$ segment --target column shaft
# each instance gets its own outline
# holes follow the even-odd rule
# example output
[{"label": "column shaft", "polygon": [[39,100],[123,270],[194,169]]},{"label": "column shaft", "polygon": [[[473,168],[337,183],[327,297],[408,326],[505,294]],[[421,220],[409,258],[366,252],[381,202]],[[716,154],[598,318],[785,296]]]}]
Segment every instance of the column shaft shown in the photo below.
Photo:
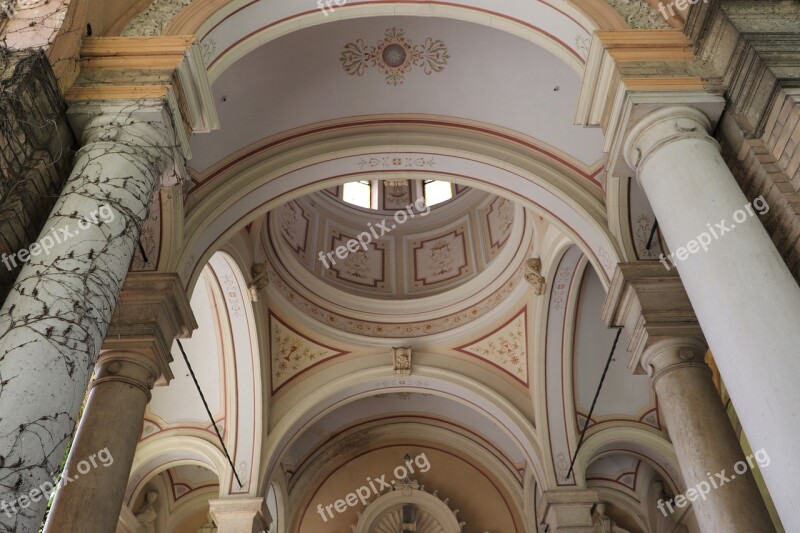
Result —
[{"label": "column shaft", "polygon": [[[671,339],[655,343],[645,354],[645,358],[655,369],[653,384],[659,400],[659,405],[678,459],[687,488],[680,506],[684,507],[691,501],[702,531],[723,531],[730,533],[774,532],[770,517],[730,422],[712,381],[710,368],[702,361],[705,350],[704,343],[689,340]],[[742,474],[734,473],[734,468],[741,470],[744,463],[747,467]],[[669,513],[668,506],[659,508],[664,515]]]},{"label": "column shaft", "polygon": [[[796,413],[800,400],[800,389],[795,382],[800,370],[797,348],[800,344],[800,290],[757,217],[749,215],[744,207],[748,202],[722,158],[715,141],[708,135],[709,121],[701,112],[687,107],[673,107],[654,112],[637,125],[629,135],[625,152],[627,162],[638,171],[638,178],[652,206],[666,240],[673,252],[686,247],[702,233],[716,234],[705,252],[701,249],[676,263],[687,292],[751,444],[769,455],[773,465],[763,469],[763,474],[784,525],[788,531],[800,531],[800,492],[796,489],[800,475],[800,457],[796,449],[800,433],[800,418]],[[729,230],[715,226],[722,222]]]},{"label": "column shaft", "polygon": [[[167,384],[172,376],[169,365],[172,360],[170,351],[175,337],[187,337],[197,326],[191,311],[190,304],[178,275],[169,273],[131,273],[127,277],[111,322],[96,369],[96,375],[66,464],[65,473],[73,481],[63,485],[57,494],[45,527],[46,533],[66,531],[93,533],[114,533],[120,515],[146,407],[154,384]],[[108,458],[103,466],[87,471],[86,460],[100,451]]]},{"label": "column shaft", "polygon": [[[103,353],[98,363],[96,376],[64,470],[64,477],[72,480],[58,491],[45,527],[44,533],[57,533],[64,531],[79,533],[114,533],[122,506],[146,407],[150,397],[150,389],[159,373],[157,366],[144,355],[129,353]],[[91,456],[97,456],[99,452],[107,460],[95,467],[87,468]]]},{"label": "column shaft", "polygon": [[[121,113],[97,117],[84,131],[84,146],[77,155],[75,167],[36,244],[30,247],[30,257],[0,311],[0,402],[7,407],[0,418],[0,480],[0,500],[11,504],[12,512],[0,513],[0,525],[12,531],[38,531],[47,502],[45,497],[33,502],[17,501],[49,482],[59,466],[85,394],[89,378],[104,337],[154,189],[172,154],[162,133],[152,125]],[[145,105],[137,101],[130,109],[139,111]]]}]

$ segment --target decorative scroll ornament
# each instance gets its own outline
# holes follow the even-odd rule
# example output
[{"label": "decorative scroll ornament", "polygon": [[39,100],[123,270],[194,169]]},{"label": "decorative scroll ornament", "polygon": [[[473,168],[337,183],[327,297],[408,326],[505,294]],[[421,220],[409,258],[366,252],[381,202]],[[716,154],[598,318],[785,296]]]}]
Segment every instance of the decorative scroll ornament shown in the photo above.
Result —
[{"label": "decorative scroll ornament", "polygon": [[538,295],[543,295],[546,285],[546,281],[541,272],[541,265],[542,267],[541,259],[537,258],[531,258],[526,261],[526,272],[525,277],[527,281],[533,285],[535,294]]},{"label": "decorative scroll ornament", "polygon": [[428,38],[420,45],[414,45],[412,41],[405,37],[404,30],[393,27],[386,30],[385,37],[374,46],[366,45],[362,39],[346,44],[342,50],[340,61],[345,71],[351,75],[362,76],[368,66],[374,66],[385,75],[387,84],[395,86],[403,84],[405,75],[415,66],[422,67],[426,75],[443,71],[450,57],[446,46],[441,40]]}]

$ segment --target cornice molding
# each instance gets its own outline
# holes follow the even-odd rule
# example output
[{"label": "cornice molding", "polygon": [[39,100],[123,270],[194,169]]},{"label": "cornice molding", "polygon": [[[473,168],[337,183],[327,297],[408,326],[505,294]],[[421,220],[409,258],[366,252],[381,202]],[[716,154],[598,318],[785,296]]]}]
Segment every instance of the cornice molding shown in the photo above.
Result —
[{"label": "cornice molding", "polygon": [[[661,92],[674,91],[701,91],[706,87],[700,75],[701,71],[695,63],[690,41],[678,30],[641,31],[637,30],[599,31],[594,34],[586,64],[578,104],[575,123],[587,127],[600,127],[606,132],[608,141],[609,125],[626,92],[635,91]],[[664,68],[654,69],[653,64],[661,64]]]},{"label": "cornice molding", "polygon": [[155,273],[130,273],[125,281],[104,342],[101,357],[107,352],[127,352],[147,354],[154,362],[160,371],[162,380],[168,383],[173,377],[169,365],[172,361],[171,348],[175,338],[186,338],[198,327],[191,309],[188,299],[177,274]]},{"label": "cornice molding", "polygon": [[619,263],[600,316],[609,327],[624,327],[629,331],[630,339],[628,350],[631,355],[628,367],[635,374],[645,373],[648,363],[642,359],[647,357],[646,352],[660,342],[677,338],[694,339],[704,343],[704,336],[678,273],[676,269],[666,270],[660,262],[641,262],[639,263]]},{"label": "cornice molding", "polygon": [[692,6],[684,31],[694,44],[694,52],[706,70],[706,78],[724,92],[730,111],[747,136],[758,137],[764,133],[766,122],[777,101],[783,99],[797,84],[797,65],[800,60],[800,26],[796,23],[800,16],[800,3],[780,0],[760,0],[756,3],[713,1]]},{"label": "cornice molding", "polygon": [[166,102],[172,117],[173,126],[185,157],[190,159],[189,137],[191,133],[207,132],[219,128],[219,121],[199,45],[195,40],[195,36],[171,36],[152,38],[130,37],[86,38],[81,51],[82,71],[74,85],[65,95],[68,102],[72,106],[99,102],[103,104],[122,101],[149,100]]}]

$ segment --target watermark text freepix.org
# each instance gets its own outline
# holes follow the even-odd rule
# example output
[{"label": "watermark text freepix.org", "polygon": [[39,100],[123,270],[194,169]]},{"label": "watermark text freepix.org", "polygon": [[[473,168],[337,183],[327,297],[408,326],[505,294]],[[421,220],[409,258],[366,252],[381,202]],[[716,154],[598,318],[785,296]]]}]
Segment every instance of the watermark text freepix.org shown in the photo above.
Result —
[{"label": "watermark text freepix.org", "polygon": [[404,480],[410,475],[415,473],[414,466],[416,465],[420,472],[427,472],[430,468],[430,463],[425,453],[421,453],[414,458],[407,458],[404,465],[397,466],[393,472],[395,479],[389,482],[386,481],[386,474],[374,479],[367,477],[367,485],[361,486],[353,493],[347,494],[345,498],[337,500],[332,504],[324,506],[318,503],[317,510],[325,523],[330,518],[334,518],[333,509],[338,513],[344,513],[348,508],[356,505],[360,502],[362,506],[366,506],[373,494],[377,496],[385,489],[391,489],[396,482]]},{"label": "watermark text freepix.org", "polygon": [[746,461],[738,461],[733,468],[734,474],[726,475],[726,470],[724,469],[720,472],[713,475],[709,472],[706,473],[710,481],[702,481],[692,488],[688,488],[684,494],[678,494],[674,498],[667,500],[659,499],[656,505],[665,517],[669,515],[664,508],[665,504],[671,514],[674,512],[673,504],[679,508],[685,507],[688,502],[695,502],[699,497],[705,501],[712,488],[715,490],[728,483],[735,481],[736,477],[746,474],[749,468],[754,467],[753,458],[760,468],[764,468],[770,465],[771,461],[766,451],[763,448],[746,457]]},{"label": "watermark text freepix.org", "polygon": [[92,211],[85,217],[81,217],[77,223],[78,229],[71,231],[69,225],[59,228],[54,228],[51,232],[52,236],[48,234],[40,238],[38,242],[31,244],[29,248],[19,250],[9,256],[3,253],[0,259],[9,271],[17,267],[17,259],[22,263],[26,263],[31,257],[35,257],[44,252],[45,255],[50,255],[50,250],[57,243],[61,243],[78,234],[81,229],[87,229],[93,224],[97,225],[114,221],[114,214],[110,206],[106,204],[102,204],[96,209]]},{"label": "watermark text freepix.org", "polygon": [[[344,245],[337,247],[335,251],[331,251],[327,253],[319,251],[319,259],[326,268],[330,268],[328,260],[335,266],[336,262],[333,255],[342,260],[346,259],[349,254],[357,252],[360,245],[365,253],[369,249],[369,245],[374,239],[377,240],[389,233],[400,225],[406,222],[409,218],[413,218],[416,214],[412,208],[416,208],[422,218],[431,212],[431,208],[425,204],[425,199],[420,197],[413,204],[409,204],[404,210],[400,210],[395,213],[393,218],[396,223],[389,227],[386,218],[374,225],[368,223],[369,232],[361,232],[355,239],[351,239]],[[422,213],[423,208],[426,210]],[[377,233],[379,228],[380,234]]]},{"label": "watermark text freepix.org", "polygon": [[332,13],[334,12],[332,5],[333,4],[340,7],[344,6],[347,2],[347,0],[317,0],[317,4],[319,8],[326,17],[329,16],[329,12]]},{"label": "watermark text freepix.org", "polygon": [[[50,481],[46,481],[37,487],[32,489],[26,494],[21,495],[18,499],[10,502],[4,500],[0,502],[0,511],[4,512],[8,517],[12,517],[12,512],[17,513],[19,510],[28,508],[32,502],[39,502],[41,499],[48,500],[59,484],[59,481],[54,478]],[[79,462],[76,466],[77,472],[70,478],[65,471],[60,478],[60,486],[62,487],[73,481],[78,479],[80,475],[87,474],[91,469],[100,466],[107,467],[112,465],[114,460],[107,447],[91,455],[87,458]]]},{"label": "watermark text freepix.org", "polygon": [[[670,0],[665,6],[663,2],[659,2],[658,9],[667,21],[668,20],[667,9],[671,16],[675,18],[676,14],[673,8],[673,4],[681,11],[685,10],[691,5],[698,4],[700,0]],[[701,0],[707,4],[710,0]]]},{"label": "watermark text freepix.org", "polygon": [[[724,219],[719,223],[715,224],[713,228],[710,222],[707,226],[710,232],[704,232],[698,235],[696,239],[689,241],[685,247],[680,247],[674,252],[666,256],[662,253],[659,260],[664,265],[667,270],[672,270],[667,262],[667,258],[675,267],[675,258],[682,261],[688,258],[690,254],[697,253],[701,248],[706,252],[711,243],[713,234],[714,241],[737,227],[732,222],[729,226]],[[755,216],[754,207],[758,210],[758,215],[764,215],[770,210],[769,206],[762,195],[754,199],[753,202],[746,204],[743,209],[737,210],[733,215],[734,222],[740,224],[746,221],[749,216]]]}]

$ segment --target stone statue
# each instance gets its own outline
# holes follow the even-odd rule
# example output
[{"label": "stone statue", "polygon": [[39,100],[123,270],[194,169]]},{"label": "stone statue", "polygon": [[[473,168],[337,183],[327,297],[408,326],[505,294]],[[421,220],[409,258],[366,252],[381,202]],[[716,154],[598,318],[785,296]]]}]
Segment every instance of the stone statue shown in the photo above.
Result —
[{"label": "stone statue", "polygon": [[252,265],[251,273],[254,280],[248,285],[251,301],[256,302],[258,301],[258,292],[264,289],[268,286],[267,271],[265,263],[256,263]]},{"label": "stone statue", "polygon": [[155,533],[155,528],[154,523],[157,517],[157,512],[154,505],[158,498],[158,493],[154,491],[150,491],[145,494],[145,500],[141,508],[135,515],[142,527],[141,530],[146,533]]}]

